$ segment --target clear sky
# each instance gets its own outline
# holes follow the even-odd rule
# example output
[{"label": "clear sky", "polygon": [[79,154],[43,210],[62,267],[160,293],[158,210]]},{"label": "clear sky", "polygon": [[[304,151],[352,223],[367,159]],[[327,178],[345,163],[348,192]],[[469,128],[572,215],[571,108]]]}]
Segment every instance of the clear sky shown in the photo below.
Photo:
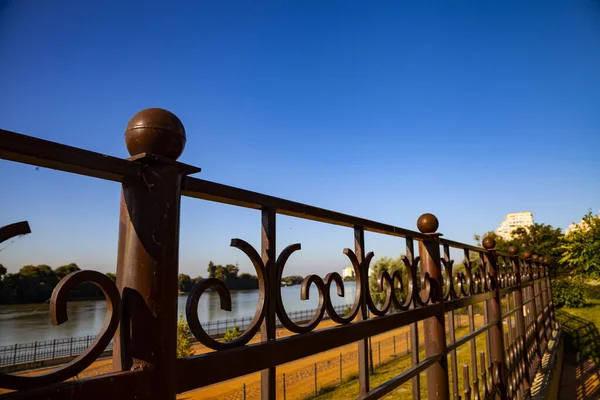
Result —
[{"label": "clear sky", "polygon": [[[440,218],[440,232],[451,239],[472,243],[472,234],[495,229],[508,211],[532,211],[536,221],[563,228],[600,206],[600,2],[589,0],[559,1],[351,2],[347,1],[151,3],[107,2],[0,2],[0,128],[126,158],[123,131],[131,115],[146,107],[163,107],[176,113],[186,126],[189,141],[180,161],[203,168],[200,177],[413,229],[420,213],[433,212]],[[70,262],[101,271],[115,270],[120,186],[115,183],[0,161],[1,188],[0,225],[28,219],[34,233],[1,246],[0,262],[14,272],[23,265],[47,263],[55,267]],[[230,238],[239,237],[259,246],[260,213],[193,199],[182,200],[181,272],[204,276],[209,259],[219,263],[239,262],[241,270],[252,272],[244,255],[228,246]],[[292,258],[284,274],[335,271],[348,264],[341,249],[353,246],[351,230],[279,216],[278,248],[300,241],[304,249]],[[367,247],[378,255],[396,256],[403,251],[404,241],[368,234]]]}]

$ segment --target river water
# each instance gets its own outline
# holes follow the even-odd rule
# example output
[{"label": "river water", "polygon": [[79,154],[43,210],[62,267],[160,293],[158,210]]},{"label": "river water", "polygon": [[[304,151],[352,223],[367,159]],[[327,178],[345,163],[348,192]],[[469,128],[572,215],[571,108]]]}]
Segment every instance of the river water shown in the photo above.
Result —
[{"label": "river water", "polygon": [[[0,346],[49,340],[98,334],[101,330],[106,312],[106,302],[101,300],[91,301],[69,302],[68,307],[69,321],[57,327],[50,326],[49,304],[5,305],[0,305]],[[198,310],[199,317],[201,322],[254,316],[258,297],[258,290],[232,291],[232,312],[221,310],[219,298],[217,292],[205,292],[200,299]],[[300,300],[300,285],[281,288],[283,302],[287,312],[314,309],[318,303],[318,293],[315,287],[311,288],[311,298],[304,301]],[[336,293],[335,285],[332,285],[331,296],[333,305],[341,305],[353,303],[355,296],[355,282],[344,282],[345,297],[339,297]],[[185,314],[185,307],[187,296],[179,296],[178,301],[179,312]]]}]

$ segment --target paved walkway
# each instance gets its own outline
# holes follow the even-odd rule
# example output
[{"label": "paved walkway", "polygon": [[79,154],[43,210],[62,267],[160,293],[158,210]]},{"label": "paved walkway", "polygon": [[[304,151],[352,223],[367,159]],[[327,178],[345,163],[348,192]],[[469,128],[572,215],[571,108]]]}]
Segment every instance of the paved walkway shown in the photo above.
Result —
[{"label": "paved walkway", "polygon": [[596,400],[600,399],[600,366],[588,359],[585,359],[578,354],[570,353],[565,352],[561,380],[561,384],[558,399],[589,400]]}]

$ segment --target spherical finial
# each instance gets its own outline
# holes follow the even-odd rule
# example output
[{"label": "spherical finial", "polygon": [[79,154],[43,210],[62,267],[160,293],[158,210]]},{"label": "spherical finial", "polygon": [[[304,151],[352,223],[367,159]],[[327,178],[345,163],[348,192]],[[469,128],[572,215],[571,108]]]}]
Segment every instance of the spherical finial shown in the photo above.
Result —
[{"label": "spherical finial", "polygon": [[549,259],[546,257],[544,257],[543,260],[544,263],[547,264],[549,263]]},{"label": "spherical finial", "polygon": [[531,258],[532,253],[529,251],[525,251],[523,255],[524,258],[527,259]]},{"label": "spherical finial", "polygon": [[439,226],[439,222],[436,216],[430,213],[425,213],[418,218],[417,225],[418,228],[421,233],[435,233]]},{"label": "spherical finial", "polygon": [[510,254],[515,255],[517,254],[518,250],[519,249],[515,246],[509,246],[508,251]]},{"label": "spherical finial", "polygon": [[125,132],[125,140],[128,151],[133,156],[145,153],[154,154],[175,160],[182,154],[186,141],[186,135],[184,126],[177,116],[166,110],[159,108],[148,108],[137,113],[130,119]]},{"label": "spherical finial", "polygon": [[487,250],[489,250],[493,249],[496,245],[496,244],[495,240],[491,237],[488,236],[483,238],[482,243],[483,247]]},{"label": "spherical finial", "polygon": [[533,254],[532,257],[533,260],[536,261],[540,258],[539,257],[537,254]]}]

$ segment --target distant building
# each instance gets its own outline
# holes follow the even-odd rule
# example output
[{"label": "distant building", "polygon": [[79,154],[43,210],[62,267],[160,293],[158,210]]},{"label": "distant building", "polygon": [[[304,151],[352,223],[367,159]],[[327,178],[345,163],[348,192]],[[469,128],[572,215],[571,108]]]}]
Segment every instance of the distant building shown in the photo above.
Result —
[{"label": "distant building", "polygon": [[347,267],[343,269],[342,274],[342,278],[350,277],[351,278],[355,278],[354,268],[352,267]]},{"label": "distant building", "polygon": [[505,215],[505,220],[501,222],[499,227],[497,228],[495,232],[497,235],[505,240],[510,240],[512,236],[512,232],[516,229],[521,227],[524,228],[534,225],[533,212],[518,212],[516,213],[510,213]]},{"label": "distant building", "polygon": [[567,235],[573,232],[574,231],[581,229],[584,231],[585,231],[589,228],[587,223],[583,220],[581,220],[581,222],[579,224],[573,223],[568,226],[565,231],[565,235]]}]

